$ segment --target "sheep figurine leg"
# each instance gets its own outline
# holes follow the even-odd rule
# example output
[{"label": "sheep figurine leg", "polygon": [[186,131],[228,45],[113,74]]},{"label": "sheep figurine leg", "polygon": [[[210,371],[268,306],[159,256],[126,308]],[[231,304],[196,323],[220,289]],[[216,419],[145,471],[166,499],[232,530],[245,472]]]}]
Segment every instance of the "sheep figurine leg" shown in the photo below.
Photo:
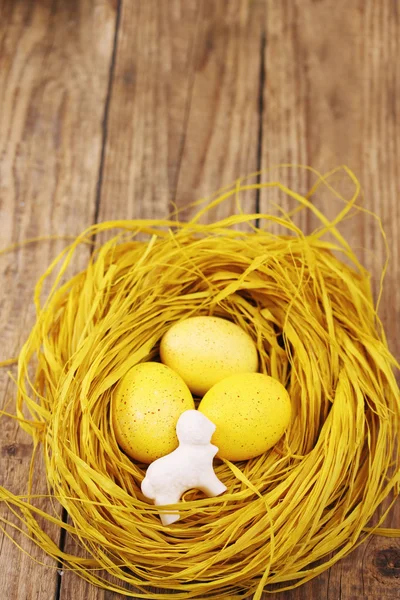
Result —
[{"label": "sheep figurine leg", "polygon": [[[160,513],[161,522],[165,526],[169,525],[175,522],[180,519],[180,515],[179,511],[167,510],[169,511],[164,511]],[[161,496],[156,500],[155,505],[160,506],[178,503],[180,499],[173,498],[166,495],[165,497]]]},{"label": "sheep figurine leg", "polygon": [[[214,473],[213,466],[213,459],[219,449],[210,442],[216,426],[203,414],[195,410],[187,410],[179,417],[176,430],[179,442],[179,447],[171,453],[153,462],[149,467],[141,487],[143,494],[158,506],[164,506],[178,503],[184,492],[194,488],[199,489],[210,497],[219,495],[227,489]],[[178,511],[171,510],[160,513],[163,525],[168,525],[179,519],[180,515]]]},{"label": "sheep figurine leg", "polygon": [[226,491],[226,487],[218,478],[213,471],[213,473],[208,474],[206,482],[198,486],[203,493],[209,497],[214,497],[219,495]]}]

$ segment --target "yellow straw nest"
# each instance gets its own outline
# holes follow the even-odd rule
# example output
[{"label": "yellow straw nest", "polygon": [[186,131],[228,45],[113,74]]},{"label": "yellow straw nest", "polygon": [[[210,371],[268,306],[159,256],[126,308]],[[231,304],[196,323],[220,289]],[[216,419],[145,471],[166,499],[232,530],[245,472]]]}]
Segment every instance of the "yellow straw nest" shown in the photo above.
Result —
[{"label": "yellow straw nest", "polygon": [[[355,186],[354,196],[343,204],[340,214],[331,222],[313,206],[313,195],[322,184],[336,194],[326,177],[320,176],[306,197],[276,182],[249,184],[241,180],[199,210],[190,223],[177,220],[132,220],[101,223],[86,230],[52,264],[36,286],[37,320],[18,357],[17,418],[42,449],[51,494],[69,514],[66,523],[55,512],[41,513],[32,498],[21,498],[0,487],[0,499],[8,503],[28,529],[27,535],[46,552],[90,582],[135,598],[171,598],[206,598],[261,597],[263,590],[287,589],[303,583],[330,567],[374,530],[367,526],[380,503],[389,496],[392,504],[399,491],[399,451],[400,399],[393,368],[399,368],[389,351],[371,294],[369,276],[336,228],[355,206],[360,187],[351,172],[344,168]],[[174,322],[198,314],[228,317],[249,333],[257,344],[262,371],[280,380],[287,388],[293,404],[293,418],[287,434],[271,451],[244,463],[216,462],[216,473],[229,489],[223,496],[209,499],[194,491],[187,493],[179,507],[183,519],[167,528],[161,525],[158,509],[146,500],[139,489],[146,467],[131,460],[119,449],[110,422],[110,404],[115,384],[137,362],[157,359],[159,340]],[[319,228],[305,236],[289,215],[237,214],[212,224],[200,224],[203,215],[223,202],[239,198],[244,190],[277,188],[319,219]],[[65,273],[79,247],[109,229],[118,233],[95,250],[86,269],[65,281]],[[43,530],[43,517],[72,534],[80,547],[76,555],[64,553]],[[43,284],[52,275],[54,280],[43,306],[40,300]],[[285,235],[274,235],[267,230],[270,223],[280,224]],[[248,231],[237,230],[237,224],[249,224]]]}]

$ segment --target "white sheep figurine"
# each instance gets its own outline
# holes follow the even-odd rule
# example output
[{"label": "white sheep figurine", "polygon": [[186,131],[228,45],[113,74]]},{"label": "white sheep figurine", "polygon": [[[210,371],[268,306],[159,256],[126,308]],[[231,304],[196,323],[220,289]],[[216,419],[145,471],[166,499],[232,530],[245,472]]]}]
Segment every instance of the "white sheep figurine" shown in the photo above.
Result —
[{"label": "white sheep figurine", "polygon": [[[216,427],[207,417],[197,410],[187,410],[180,415],[177,423],[176,430],[179,443],[179,447],[169,454],[158,459],[149,466],[141,487],[143,494],[158,506],[178,503],[183,493],[192,488],[200,489],[209,497],[217,496],[227,490],[226,486],[218,479],[213,469],[213,459],[219,448],[209,443]],[[180,513],[176,510],[161,512],[161,520],[164,525],[168,525],[180,519]]]}]

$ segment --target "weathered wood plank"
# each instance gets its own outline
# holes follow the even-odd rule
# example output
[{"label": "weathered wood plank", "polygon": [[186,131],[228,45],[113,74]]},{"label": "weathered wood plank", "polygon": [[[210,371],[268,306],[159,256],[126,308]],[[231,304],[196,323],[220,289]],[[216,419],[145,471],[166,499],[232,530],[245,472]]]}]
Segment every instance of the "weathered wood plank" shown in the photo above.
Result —
[{"label": "weathered wood plank", "polygon": [[[266,22],[266,2],[247,2],[242,0],[213,2],[209,0],[202,3],[202,17],[199,24],[197,45],[193,68],[193,84],[190,104],[188,108],[187,123],[175,199],[178,206],[183,207],[196,200],[206,197],[240,177],[257,171],[259,163],[259,145],[261,78],[264,43],[264,30]],[[235,200],[218,207],[207,215],[208,220],[215,220],[232,214],[235,210]],[[256,192],[242,193],[241,202],[245,211],[252,212],[256,208]],[[183,212],[185,219],[193,214],[193,209]]]},{"label": "weathered wood plank", "polygon": [[[400,356],[400,294],[398,285],[400,270],[400,215],[397,194],[400,184],[400,174],[397,167],[400,133],[400,22],[397,2],[361,2],[296,0],[268,3],[268,24],[265,60],[266,68],[266,84],[264,90],[263,140],[261,166],[266,169],[281,163],[303,163],[325,172],[339,164],[347,164],[356,173],[363,187],[364,207],[377,213],[382,219],[386,233],[391,257],[380,308],[390,347],[395,356]],[[292,600],[319,598],[350,600],[399,597],[399,575],[400,545],[398,540],[374,537],[324,574],[303,587],[278,596]],[[343,224],[342,230],[372,273],[375,293],[379,287],[379,279],[384,259],[384,246],[377,223],[366,215],[359,215],[355,221]],[[305,193],[311,180],[306,172],[281,173],[282,181]],[[261,209],[267,211],[272,200],[290,206],[277,191],[261,193]],[[328,196],[322,196],[318,205],[329,214],[335,214],[339,206]],[[400,508],[399,504],[388,519],[388,526],[400,527]],[[315,222],[300,213],[298,221],[309,232]]]},{"label": "weathered wood plank", "polygon": [[[27,3],[21,0],[3,0],[0,5],[0,248],[33,237],[50,234],[64,235],[76,233],[92,223],[96,202],[96,183],[101,153],[103,106],[107,88],[116,12],[107,0]],[[32,297],[34,284],[65,242],[53,241],[29,246],[0,257],[0,323],[1,341],[0,360],[16,356],[34,320]],[[7,526],[6,530],[26,550],[52,568],[42,567],[16,548],[12,542],[0,532],[0,597],[11,600],[36,598],[53,599],[57,584],[57,574],[54,563],[32,544]],[[17,493],[26,493],[30,456],[32,448],[29,438],[13,420],[2,418],[0,432],[0,484]],[[14,395],[14,388],[4,368],[0,374],[0,406],[4,408]],[[44,472],[35,481],[33,493],[47,493],[47,487]],[[13,521],[5,506],[0,504],[0,515]],[[56,541],[60,533],[49,526],[48,532]],[[40,507],[50,509],[50,502],[43,500]]]}]

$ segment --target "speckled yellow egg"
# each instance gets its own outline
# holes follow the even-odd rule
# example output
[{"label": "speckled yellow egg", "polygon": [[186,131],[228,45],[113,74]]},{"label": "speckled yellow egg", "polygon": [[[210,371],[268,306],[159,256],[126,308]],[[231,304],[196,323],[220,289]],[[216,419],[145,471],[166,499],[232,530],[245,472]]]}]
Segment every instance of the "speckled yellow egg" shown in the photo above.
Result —
[{"label": "speckled yellow egg", "polygon": [[178,445],[176,433],[176,424],[181,413],[186,410],[195,408],[193,398],[187,386],[180,376],[167,366],[156,362],[145,362],[132,367],[119,382],[115,389],[112,400],[112,420],[117,441],[123,450],[130,456],[140,462],[149,463],[174,450]]},{"label": "speckled yellow egg", "polygon": [[198,316],[189,318],[178,322],[172,326],[162,338],[160,346],[160,354],[162,362],[170,367],[182,377],[194,395],[202,396],[215,384],[231,374],[240,373],[256,372],[258,368],[258,356],[256,347],[251,337],[241,328],[232,322],[222,318],[209,316]]},{"label": "speckled yellow egg", "polygon": [[275,445],[283,435],[290,422],[291,414],[291,404],[289,395],[284,386],[276,379],[260,373],[248,373],[229,376],[212,387],[201,401],[198,409],[210,419],[217,427],[211,442],[219,448],[218,456],[233,461],[246,460],[260,455]]}]

